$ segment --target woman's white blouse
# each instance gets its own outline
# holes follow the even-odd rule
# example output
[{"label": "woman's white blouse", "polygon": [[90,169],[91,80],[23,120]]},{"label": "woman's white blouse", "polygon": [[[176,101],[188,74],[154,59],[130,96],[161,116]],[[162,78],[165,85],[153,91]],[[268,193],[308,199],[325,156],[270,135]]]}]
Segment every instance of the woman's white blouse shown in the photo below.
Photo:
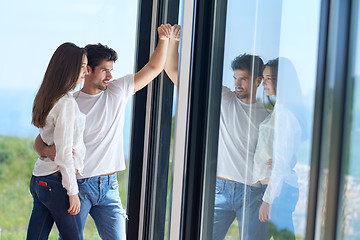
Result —
[{"label": "woman's white blouse", "polygon": [[60,170],[62,176],[62,186],[66,189],[69,196],[74,195],[78,193],[78,187],[76,179],[76,169],[79,175],[82,175],[83,168],[83,162],[85,155],[85,146],[83,140],[83,134],[85,126],[85,122],[86,118],[85,114],[81,113],[71,91],[69,93],[58,100],[50,111],[46,119],[46,125],[42,128],[39,129],[42,140],[48,145],[56,145],[56,156],[53,162],[48,158],[40,157],[35,164],[33,172],[33,176],[47,176]]},{"label": "woman's white blouse", "polygon": [[269,164],[269,160],[273,158],[273,142],[274,136],[275,114],[275,110],[259,125],[259,132],[258,141],[255,152],[254,156],[253,175],[253,183],[260,181],[268,181],[271,175],[271,168]]},{"label": "woman's white blouse", "polygon": [[[295,154],[300,143],[301,131],[301,127],[295,116],[289,109],[278,103],[276,103],[274,110],[269,118],[264,120],[264,122],[260,124],[259,131],[258,145],[257,145],[254,159],[253,182],[260,181],[269,177],[269,181],[263,197],[264,201],[271,204],[275,198],[279,196],[283,185],[285,183],[293,187],[298,187],[298,181],[296,173],[294,169],[296,162]],[[270,158],[272,159],[272,170],[267,163]]]}]

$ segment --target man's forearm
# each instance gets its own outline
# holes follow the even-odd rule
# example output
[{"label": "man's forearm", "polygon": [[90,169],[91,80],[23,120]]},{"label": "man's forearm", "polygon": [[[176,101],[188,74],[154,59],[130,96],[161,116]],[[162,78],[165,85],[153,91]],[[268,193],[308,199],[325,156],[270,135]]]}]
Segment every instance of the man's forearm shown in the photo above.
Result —
[{"label": "man's forearm", "polygon": [[56,155],[56,149],[55,145],[53,145],[49,146],[44,143],[40,135],[38,135],[35,140],[34,145],[33,147],[36,153],[41,157],[46,157],[52,160],[54,160]]},{"label": "man's forearm", "polygon": [[134,87],[134,92],[136,92],[141,89],[154,79],[163,69],[165,64],[167,52],[169,41],[168,39],[164,40],[159,40],[159,42],[155,51],[151,57],[149,61],[140,71],[135,74],[134,81],[135,86]]},{"label": "man's forearm", "polygon": [[34,145],[33,147],[36,153],[41,157],[46,157],[45,153],[45,149],[47,145],[42,141],[44,140],[42,140],[40,135],[38,135],[35,140]]},{"label": "man's forearm", "polygon": [[173,82],[177,87],[178,75],[178,49],[179,41],[177,41],[173,39],[171,39],[169,43],[167,58],[164,68],[165,71],[169,77]]}]

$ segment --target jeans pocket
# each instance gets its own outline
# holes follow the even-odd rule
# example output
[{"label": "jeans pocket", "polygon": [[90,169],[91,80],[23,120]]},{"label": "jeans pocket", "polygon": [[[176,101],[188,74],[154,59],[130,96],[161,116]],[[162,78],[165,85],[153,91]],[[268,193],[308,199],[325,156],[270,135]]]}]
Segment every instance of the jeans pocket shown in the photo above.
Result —
[{"label": "jeans pocket", "polygon": [[223,191],[224,187],[224,183],[225,185],[224,181],[217,179],[216,182],[216,186],[215,193],[217,194],[219,194]]},{"label": "jeans pocket", "polygon": [[111,184],[111,188],[115,190],[116,188],[117,190],[119,186],[118,185],[118,181],[116,180],[112,181],[111,180],[110,186]]},{"label": "jeans pocket", "polygon": [[36,181],[37,189],[37,194],[39,199],[42,203],[46,203],[50,201],[51,197],[51,193],[52,189],[51,186],[48,185],[48,182],[40,181]]},{"label": "jeans pocket", "polygon": [[81,179],[77,179],[77,182],[78,186],[81,186],[86,184],[87,180],[88,179],[85,178]]},{"label": "jeans pocket", "polygon": [[256,200],[259,202],[262,202],[262,198],[264,194],[263,188],[260,187],[248,186],[250,190],[250,197],[253,201]]}]

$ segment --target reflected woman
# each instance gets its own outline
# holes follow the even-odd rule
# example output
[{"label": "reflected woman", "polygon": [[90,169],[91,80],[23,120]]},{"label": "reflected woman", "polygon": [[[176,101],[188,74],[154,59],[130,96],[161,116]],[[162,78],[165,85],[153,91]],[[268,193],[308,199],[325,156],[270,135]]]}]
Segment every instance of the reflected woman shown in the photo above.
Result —
[{"label": "reflected woman", "polygon": [[[283,97],[278,100],[271,115],[260,124],[258,142],[254,158],[253,179],[254,183],[260,181],[263,185],[267,186],[263,198],[263,202],[259,210],[259,219],[262,223],[270,221],[273,225],[269,227],[269,233],[277,229],[279,234],[279,232],[287,234],[287,239],[295,239],[295,234],[292,214],[294,212],[299,196],[298,183],[298,179],[294,169],[296,162],[296,149],[300,142],[301,132],[301,128],[296,116],[291,106],[294,101],[284,102],[283,100],[296,95],[291,96],[292,89],[288,89],[288,97]],[[270,96],[277,97],[277,84],[279,59],[274,59],[265,64],[263,75],[264,94],[268,96],[271,104]],[[283,74],[285,72],[289,73],[288,68],[282,71],[282,79],[287,79],[290,83],[294,79],[296,75]],[[281,59],[284,67],[288,66],[289,61],[285,59]],[[285,84],[292,88],[297,87],[294,85]]]},{"label": "reflected woman", "polygon": [[[85,146],[83,142],[83,133],[85,125],[85,115],[80,112],[72,92],[77,84],[81,84],[87,73],[87,58],[85,50],[72,43],[64,43],[57,48],[52,57],[49,63],[42,83],[33,103],[32,122],[39,130],[42,140],[48,145],[56,144],[56,156],[53,162],[50,158],[40,158],[36,161],[30,183],[30,191],[33,197],[33,208],[28,228],[27,239],[47,239],[55,221],[62,239],[84,239],[80,230],[80,219],[78,214],[80,210],[80,201],[78,195],[78,187],[76,178],[76,174],[81,174],[83,167],[83,161],[85,154]],[[75,152],[73,156],[73,148]]]}]

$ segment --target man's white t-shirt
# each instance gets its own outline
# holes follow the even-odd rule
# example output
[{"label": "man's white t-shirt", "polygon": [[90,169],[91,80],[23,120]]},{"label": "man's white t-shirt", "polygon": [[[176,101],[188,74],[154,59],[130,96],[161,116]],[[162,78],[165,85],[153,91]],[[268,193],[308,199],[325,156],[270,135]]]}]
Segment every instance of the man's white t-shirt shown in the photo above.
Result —
[{"label": "man's white t-shirt", "polygon": [[106,90],[95,95],[91,95],[81,92],[73,93],[78,104],[80,111],[86,115],[86,121],[84,135],[84,141],[86,149],[83,172],[82,176],[78,176],[78,178],[86,178],[123,170],[126,169],[123,148],[123,131],[125,115],[125,109],[127,101],[134,94],[134,74],[110,81]]},{"label": "man's white t-shirt", "polygon": [[244,103],[227,87],[223,87],[222,92],[219,134],[218,156],[217,171],[217,176],[245,184],[252,185],[253,160],[258,137],[258,132],[259,124],[269,115],[270,111],[266,109],[261,103],[248,104]]}]

